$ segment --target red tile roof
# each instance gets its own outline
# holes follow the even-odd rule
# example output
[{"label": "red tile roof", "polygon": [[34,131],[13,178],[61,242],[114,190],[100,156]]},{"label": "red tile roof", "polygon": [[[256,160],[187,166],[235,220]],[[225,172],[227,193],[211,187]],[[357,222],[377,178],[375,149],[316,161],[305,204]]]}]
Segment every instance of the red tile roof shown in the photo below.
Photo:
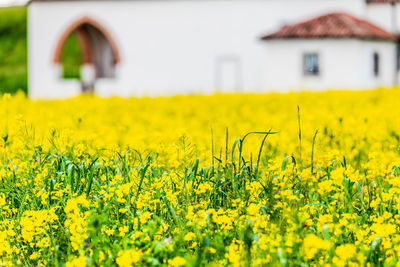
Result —
[{"label": "red tile roof", "polygon": [[329,38],[342,39],[348,39],[352,38],[359,39],[382,40],[397,40],[397,36],[365,20],[360,19],[346,13],[332,13],[323,15],[297,24],[285,26],[276,32],[262,37],[263,40],[278,39],[325,39]]}]

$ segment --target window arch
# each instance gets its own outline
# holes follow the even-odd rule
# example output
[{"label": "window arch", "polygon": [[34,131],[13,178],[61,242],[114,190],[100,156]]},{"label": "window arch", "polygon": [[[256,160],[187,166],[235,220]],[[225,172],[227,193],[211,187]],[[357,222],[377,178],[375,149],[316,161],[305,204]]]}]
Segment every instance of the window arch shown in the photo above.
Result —
[{"label": "window arch", "polygon": [[99,78],[111,78],[115,77],[115,67],[121,61],[118,47],[111,34],[99,23],[93,19],[88,17],[83,17],[70,25],[61,35],[58,40],[53,58],[53,63],[60,65],[62,64],[62,50],[69,36],[74,33],[77,35],[80,47],[83,66],[82,70],[86,69],[86,76],[83,72],[81,78],[84,91],[86,87],[92,87],[93,90],[95,81]]}]

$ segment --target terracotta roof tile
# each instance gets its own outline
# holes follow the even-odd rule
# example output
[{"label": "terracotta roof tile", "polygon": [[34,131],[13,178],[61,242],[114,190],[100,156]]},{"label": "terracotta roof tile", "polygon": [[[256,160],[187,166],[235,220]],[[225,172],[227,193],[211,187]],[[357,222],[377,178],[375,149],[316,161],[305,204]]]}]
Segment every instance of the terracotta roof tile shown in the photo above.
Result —
[{"label": "terracotta roof tile", "polygon": [[346,39],[352,38],[359,39],[384,40],[397,40],[397,36],[365,20],[357,18],[356,17],[346,13],[331,13],[329,14],[323,15],[297,24],[285,26],[276,32],[262,37],[263,40],[276,39],[325,39],[329,38]]}]

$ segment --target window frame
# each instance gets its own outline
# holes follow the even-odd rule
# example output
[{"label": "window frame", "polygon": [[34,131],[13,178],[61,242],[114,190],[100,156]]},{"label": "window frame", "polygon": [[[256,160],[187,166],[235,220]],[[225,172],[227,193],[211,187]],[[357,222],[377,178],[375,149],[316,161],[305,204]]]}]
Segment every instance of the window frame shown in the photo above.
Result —
[{"label": "window frame", "polygon": [[[303,52],[303,57],[302,68],[303,76],[308,77],[317,77],[321,76],[321,58],[320,53],[316,52],[305,52],[304,54]],[[316,61],[316,70],[311,71],[311,70],[308,69],[308,60],[309,58],[313,58],[312,60]],[[315,64],[315,61],[314,63],[311,64]],[[315,68],[315,66],[312,67]]]}]

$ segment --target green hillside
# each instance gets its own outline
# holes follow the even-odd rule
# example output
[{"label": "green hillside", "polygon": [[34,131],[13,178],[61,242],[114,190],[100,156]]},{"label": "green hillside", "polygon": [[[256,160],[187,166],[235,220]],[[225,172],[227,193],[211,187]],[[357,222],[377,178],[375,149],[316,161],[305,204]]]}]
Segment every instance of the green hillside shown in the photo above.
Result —
[{"label": "green hillside", "polygon": [[[24,7],[17,7],[15,8],[0,8],[0,94],[7,93],[14,93],[20,90],[27,92],[27,9]],[[63,70],[63,78],[68,79],[79,79],[80,75],[81,53],[76,34],[71,34],[65,44],[62,52]]]},{"label": "green hillside", "polygon": [[27,91],[27,40],[26,36],[27,28],[27,13],[26,8],[0,8],[0,93],[13,93],[19,90]]}]

